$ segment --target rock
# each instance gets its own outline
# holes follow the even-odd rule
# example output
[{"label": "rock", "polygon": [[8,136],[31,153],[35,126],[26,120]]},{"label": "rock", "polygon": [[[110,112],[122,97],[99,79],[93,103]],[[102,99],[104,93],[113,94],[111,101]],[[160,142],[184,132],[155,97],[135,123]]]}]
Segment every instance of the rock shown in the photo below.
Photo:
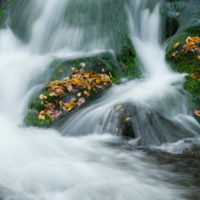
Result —
[{"label": "rock", "polygon": [[161,113],[161,111],[151,108],[147,106],[136,103],[131,102],[116,105],[112,110],[108,117],[105,121],[107,122],[104,128],[104,132],[110,132],[114,134],[122,136],[128,139],[134,138],[138,139],[140,144],[145,146],[148,145],[159,145],[166,142],[175,142],[186,137],[191,137],[193,136],[192,132],[185,130],[180,122],[168,118]]},{"label": "rock", "polygon": [[[200,36],[200,26],[198,27],[193,27],[185,30],[178,33],[173,37],[169,43],[169,46],[167,47],[166,56],[167,61],[169,62],[173,70],[174,70],[181,73],[188,73],[188,74],[185,78],[184,88],[191,94],[190,99],[190,105],[191,109],[195,110],[199,110],[200,108],[200,79],[198,78],[200,70],[200,61],[198,57],[200,53],[200,49],[199,48],[200,42],[196,42],[195,48],[197,51],[193,49],[187,52],[184,52],[184,45],[186,45],[186,41],[189,37],[193,37]],[[173,47],[177,43],[181,44],[176,48]],[[174,52],[178,52],[175,55]]]},{"label": "rock", "polygon": [[161,10],[163,30],[163,40],[165,40],[172,36],[173,36],[178,32],[188,29],[192,27],[199,26],[200,24],[200,15],[199,8],[200,10],[200,5],[198,0],[190,0],[192,1],[184,0],[166,0],[161,2]]},{"label": "rock", "polygon": [[[50,74],[49,80],[47,81],[48,85],[41,91],[34,95],[30,103],[28,111],[25,120],[26,124],[29,125],[44,127],[48,127],[59,123],[66,120],[70,116],[75,112],[91,102],[95,99],[101,96],[102,92],[109,86],[113,83],[118,83],[121,77],[131,78],[138,77],[138,70],[134,65],[134,61],[135,57],[132,57],[132,54],[126,49],[122,55],[115,57],[110,53],[103,53],[95,56],[89,57],[79,58],[71,60],[66,61],[62,60],[55,60],[51,65],[45,74]],[[69,78],[71,82],[71,75],[76,77],[87,76],[87,78],[91,80],[97,77],[97,79],[98,80],[92,80],[99,86],[95,88],[94,84],[92,85],[88,85],[86,89],[80,87],[76,87],[76,82],[74,85],[75,79],[72,85],[65,86],[65,80]],[[60,104],[65,104],[61,106],[65,106],[66,112],[63,111],[63,109],[58,108]],[[83,78],[80,82],[85,85]],[[50,91],[49,87],[50,88],[55,88]],[[124,69],[124,65],[126,65],[126,69]],[[102,76],[100,80],[98,76]],[[53,103],[52,107],[49,103]],[[52,108],[46,108],[47,106]]]},{"label": "rock", "polygon": [[[168,4],[173,5],[177,8],[179,8],[178,12],[181,12],[178,20],[179,28],[175,34],[168,40],[168,45],[166,49],[166,59],[169,63],[174,71],[181,73],[186,73],[188,74],[185,78],[184,88],[190,93],[189,100],[190,107],[193,112],[200,109],[200,82],[198,78],[200,71],[200,62],[199,58],[200,52],[199,45],[200,47],[200,42],[195,41],[195,48],[191,48],[192,44],[187,43],[188,38],[200,37],[200,6],[199,1],[193,0],[189,2],[185,1],[180,1],[178,5],[176,0],[168,2]],[[185,46],[190,46],[188,51],[185,51]],[[176,44],[180,44],[177,47]]]}]

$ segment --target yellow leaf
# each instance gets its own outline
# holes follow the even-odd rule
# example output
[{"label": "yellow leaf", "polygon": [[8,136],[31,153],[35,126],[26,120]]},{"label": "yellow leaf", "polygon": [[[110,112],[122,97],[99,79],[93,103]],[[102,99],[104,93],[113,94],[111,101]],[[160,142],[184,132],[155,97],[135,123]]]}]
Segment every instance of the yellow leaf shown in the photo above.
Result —
[{"label": "yellow leaf", "polygon": [[79,97],[81,97],[82,93],[80,92],[78,92],[77,95]]},{"label": "yellow leaf", "polygon": [[130,116],[129,118],[128,116],[125,120],[125,122],[127,122],[131,120]]},{"label": "yellow leaf", "polygon": [[38,120],[45,120],[45,115],[40,114],[39,116],[38,114]]},{"label": "yellow leaf", "polygon": [[91,90],[91,86],[89,84],[88,86],[88,90]]},{"label": "yellow leaf", "polygon": [[51,92],[49,95],[49,96],[54,97],[58,97],[58,94],[54,92]]},{"label": "yellow leaf", "polygon": [[176,51],[172,53],[172,56],[175,57],[176,57],[176,56],[178,53],[178,51]]},{"label": "yellow leaf", "polygon": [[174,49],[178,47],[180,44],[178,41],[173,47]]},{"label": "yellow leaf", "polygon": [[89,97],[90,95],[90,93],[88,91],[84,91],[84,94]]},{"label": "yellow leaf", "polygon": [[60,109],[62,109],[63,105],[63,103],[64,102],[60,101],[59,102]]},{"label": "yellow leaf", "polygon": [[116,108],[117,112],[118,111],[122,108],[122,105],[118,105]]},{"label": "yellow leaf", "polygon": [[48,97],[43,94],[42,94],[38,97],[42,100],[46,100],[47,98]]}]

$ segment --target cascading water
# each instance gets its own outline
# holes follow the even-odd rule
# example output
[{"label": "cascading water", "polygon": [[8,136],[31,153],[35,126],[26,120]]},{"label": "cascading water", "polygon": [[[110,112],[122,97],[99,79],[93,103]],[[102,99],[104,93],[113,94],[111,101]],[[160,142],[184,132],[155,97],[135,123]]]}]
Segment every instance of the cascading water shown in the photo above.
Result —
[{"label": "cascading water", "polygon": [[[15,23],[14,32],[9,27],[0,31],[0,79],[2,84],[0,86],[1,100],[0,111],[0,199],[19,200],[62,200],[66,199],[73,200],[85,199],[89,200],[112,199],[123,200],[142,199],[155,200],[183,200],[188,191],[185,187],[176,185],[174,180],[179,180],[178,175],[172,172],[168,166],[159,165],[143,151],[137,149],[138,140],[144,136],[148,137],[142,144],[147,146],[148,140],[150,144],[168,143],[161,146],[152,146],[150,147],[168,152],[175,153],[184,149],[184,140],[172,144],[168,142],[177,141],[179,137],[165,137],[164,141],[158,139],[152,127],[148,124],[142,124],[141,116],[138,116],[138,127],[135,140],[125,141],[108,133],[116,119],[110,114],[114,106],[120,104],[128,102],[137,106],[143,106],[147,109],[154,109],[168,119],[173,120],[182,127],[180,129],[186,136],[195,137],[200,127],[188,113],[185,97],[179,92],[178,87],[181,91],[182,75],[171,72],[164,60],[164,52],[159,43],[159,8],[157,5],[152,12],[145,8],[147,0],[138,0],[127,2],[125,6],[127,13],[132,40],[141,63],[141,70],[145,76],[139,80],[129,81],[113,87],[99,100],[71,117],[62,128],[62,133],[52,129],[29,128],[22,126],[24,113],[31,95],[45,84],[45,80],[41,76],[55,57],[64,57],[65,59],[87,55],[115,48],[111,40],[112,34],[106,37],[101,33],[103,17],[103,5],[109,1],[71,0],[31,0],[30,2],[22,1],[16,5],[16,9],[25,9],[24,14],[16,22],[15,17],[19,15],[16,10],[10,20],[11,28]],[[95,7],[97,23],[87,27],[83,26],[84,20],[89,19],[89,15]],[[162,129],[158,118],[154,125],[163,134],[167,134],[166,127]],[[83,21],[76,17],[77,11],[82,12]],[[70,19],[65,16],[66,10],[73,13]],[[77,134],[89,134],[86,136],[76,137]],[[112,6],[116,3],[110,0]],[[23,33],[24,38],[18,38]]]}]

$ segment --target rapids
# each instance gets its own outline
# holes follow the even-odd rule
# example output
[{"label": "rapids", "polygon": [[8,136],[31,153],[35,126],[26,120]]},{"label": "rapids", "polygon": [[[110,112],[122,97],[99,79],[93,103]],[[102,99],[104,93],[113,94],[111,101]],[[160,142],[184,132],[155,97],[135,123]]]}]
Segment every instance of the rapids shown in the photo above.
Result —
[{"label": "rapids", "polygon": [[[55,58],[74,58],[106,51],[113,51],[117,49],[111,27],[108,35],[102,33],[102,27],[104,3],[110,1],[111,7],[116,2],[111,0],[44,0],[19,0],[12,15],[8,20],[8,26],[0,31],[0,97],[1,101],[0,108],[0,199],[5,200],[103,200],[130,200],[134,199],[141,200],[176,200],[191,199],[191,195],[198,200],[199,190],[195,184],[190,187],[185,183],[193,178],[192,174],[185,175],[181,172],[173,169],[177,166],[167,161],[164,165],[157,157],[165,159],[165,154],[172,157],[181,154],[195,145],[200,146],[199,132],[200,126],[192,116],[187,104],[187,96],[182,87],[184,79],[184,74],[173,73],[165,61],[165,51],[160,42],[160,26],[159,5],[152,2],[153,8],[151,12],[147,7],[148,0],[126,0],[124,6],[127,16],[130,35],[140,61],[140,66],[143,76],[136,80],[123,80],[120,85],[116,85],[109,89],[101,98],[72,116],[59,130],[27,127],[23,124],[23,119],[32,94],[43,87],[47,79],[44,74]],[[111,114],[114,105],[130,102],[136,105],[142,105],[149,109],[154,109],[168,119],[173,121],[181,128],[174,133],[177,137],[166,135],[169,131],[160,121],[156,121],[156,129],[160,131],[159,135],[165,134],[165,141],[159,141],[152,126],[146,123],[143,115],[138,115],[138,127],[137,138],[129,141],[113,135],[110,129],[115,118]],[[96,12],[96,23],[89,26],[85,23],[93,12]],[[140,140],[144,137],[148,138],[140,146]],[[109,19],[103,25],[110,27]],[[184,133],[183,137],[176,135]]]}]

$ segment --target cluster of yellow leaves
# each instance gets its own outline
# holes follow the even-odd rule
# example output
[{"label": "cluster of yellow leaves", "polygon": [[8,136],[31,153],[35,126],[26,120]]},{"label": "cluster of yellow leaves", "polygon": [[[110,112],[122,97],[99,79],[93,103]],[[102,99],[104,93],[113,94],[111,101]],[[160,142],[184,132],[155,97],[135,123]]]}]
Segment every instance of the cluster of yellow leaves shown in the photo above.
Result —
[{"label": "cluster of yellow leaves", "polygon": [[194,52],[199,53],[200,51],[200,37],[196,37],[198,36],[194,37],[189,37],[186,39],[186,43],[185,44],[183,47],[183,53],[185,54],[189,52],[193,52],[194,54]]},{"label": "cluster of yellow leaves", "polygon": [[107,88],[110,84],[111,86],[112,82],[109,76],[105,73],[100,74],[92,72],[86,72],[82,70],[78,70],[74,68],[72,68],[72,76],[70,77],[66,77],[61,81],[55,80],[46,85],[46,91],[48,92],[48,96],[51,97],[62,98],[64,93],[68,92],[73,94],[77,96],[76,98],[73,98],[66,102],[55,100],[55,102],[51,104],[48,100],[48,97],[43,94],[42,93],[39,97],[42,101],[41,103],[44,105],[45,109],[41,111],[40,112],[38,116],[39,121],[40,120],[45,120],[48,115],[53,121],[61,115],[63,111],[70,111],[77,106],[80,106],[85,103],[85,97],[87,97],[91,96],[91,92],[93,92],[97,93],[97,89],[103,89]]},{"label": "cluster of yellow leaves", "polygon": [[[186,54],[190,52],[193,53],[197,53],[197,59],[200,60],[200,37],[197,36],[193,37],[189,37],[191,36],[187,37],[184,45],[183,45],[181,53]],[[200,76],[199,74],[195,72],[196,73],[192,73],[191,76],[196,79],[200,81]],[[194,113],[195,116],[200,117],[200,110],[195,110]],[[175,44],[174,44],[173,48],[176,49],[180,46],[180,43],[178,42]],[[178,50],[177,50],[172,53],[173,58],[174,56],[175,58],[178,53]]]},{"label": "cluster of yellow leaves", "polygon": [[[181,52],[184,54],[187,54],[189,52],[196,53],[200,53],[200,37],[196,36],[194,37],[190,37],[190,36],[186,38],[185,44],[184,44]],[[180,43],[178,42],[175,44],[174,44],[173,48],[176,49],[180,46]],[[173,58],[174,56],[175,58],[178,53],[178,50],[177,50],[173,52],[172,54]],[[200,60],[200,56],[196,57]]]}]

